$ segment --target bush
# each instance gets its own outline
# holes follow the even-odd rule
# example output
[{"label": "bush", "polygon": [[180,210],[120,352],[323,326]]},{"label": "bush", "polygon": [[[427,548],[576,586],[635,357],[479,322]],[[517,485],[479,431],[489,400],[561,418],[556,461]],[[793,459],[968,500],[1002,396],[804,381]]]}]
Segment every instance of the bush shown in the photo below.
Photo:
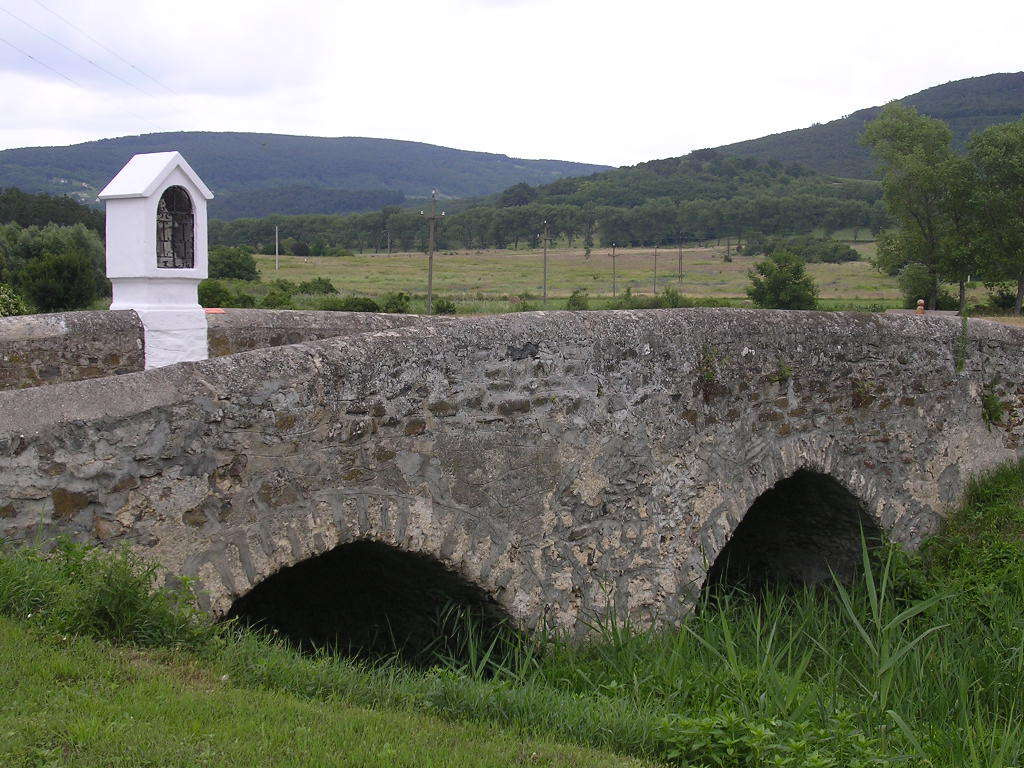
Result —
[{"label": "bush", "polygon": [[351,250],[340,246],[331,246],[326,248],[323,255],[329,257],[351,257],[354,255]]},{"label": "bush", "polygon": [[776,309],[815,309],[818,290],[813,280],[806,272],[804,260],[786,251],[776,251],[768,256],[767,260],[758,264],[748,273],[751,279],[751,285],[746,292],[756,307]]},{"label": "bush", "polygon": [[[933,284],[933,280],[927,268],[922,264],[916,262],[904,265],[898,273],[897,281],[903,296],[904,308],[916,308],[918,299],[924,299],[927,303]],[[944,289],[940,289],[937,296],[936,309],[941,310],[955,310],[959,308],[959,301]]]},{"label": "bush", "polygon": [[433,302],[433,315],[455,315],[457,312],[456,304],[452,301],[441,297]]},{"label": "bush", "polygon": [[278,289],[273,289],[264,296],[259,305],[261,308],[272,309],[289,309],[293,308],[292,301],[292,295]]},{"label": "bush", "polygon": [[21,280],[24,292],[38,309],[43,312],[71,310],[86,308],[98,295],[94,266],[88,255],[80,251],[69,251],[60,253],[47,253],[27,263],[22,273]]},{"label": "bush", "polygon": [[410,302],[410,296],[402,291],[397,293],[387,293],[382,299],[381,306],[384,312],[403,314],[408,313]]},{"label": "bush", "polygon": [[1015,306],[1016,296],[1016,292],[1003,286],[1000,286],[994,290],[990,290],[989,295],[989,303],[991,307],[999,311],[1007,312],[1013,310]]},{"label": "bush", "polygon": [[253,295],[242,292],[232,295],[230,307],[239,308],[252,308],[256,307],[256,299]]},{"label": "bush", "polygon": [[224,284],[217,280],[209,279],[201,281],[198,290],[198,300],[200,305],[204,307],[228,307],[232,306],[233,295]]},{"label": "bush", "polygon": [[566,310],[574,311],[589,310],[589,303],[587,293],[585,289],[575,289],[566,301]]},{"label": "bush", "polygon": [[371,312],[380,312],[381,308],[374,300],[367,297],[359,297],[355,296],[341,297],[328,296],[320,299],[318,303],[318,309],[328,311]]},{"label": "bush", "polygon": [[311,280],[305,281],[299,284],[298,289],[299,293],[314,295],[329,294],[334,294],[338,293],[337,289],[329,279],[322,277],[318,277]]},{"label": "bush", "polygon": [[230,278],[257,282],[260,278],[255,259],[247,250],[241,247],[232,247],[218,246],[211,249],[209,255],[209,278],[222,279]]},{"label": "bush", "polygon": [[823,262],[828,264],[860,260],[860,254],[848,245],[832,238],[818,237],[806,235],[787,237],[751,237],[742,251],[748,255],[756,255],[762,253],[768,256],[777,251],[787,251],[802,258],[807,263]]},{"label": "bush", "polygon": [[21,297],[8,285],[0,283],[0,317],[30,314],[30,309]]}]

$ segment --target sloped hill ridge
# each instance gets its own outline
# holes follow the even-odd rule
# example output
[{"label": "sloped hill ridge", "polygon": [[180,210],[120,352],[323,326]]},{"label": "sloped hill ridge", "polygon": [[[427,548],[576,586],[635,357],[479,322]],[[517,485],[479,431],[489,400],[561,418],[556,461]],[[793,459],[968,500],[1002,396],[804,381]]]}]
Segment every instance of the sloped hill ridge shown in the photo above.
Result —
[{"label": "sloped hill ridge", "polygon": [[[825,174],[855,178],[871,178],[876,170],[869,153],[858,141],[866,123],[875,118],[882,107],[876,106],[859,110],[838,120],[719,147],[719,151],[731,155],[799,164]],[[962,147],[972,134],[989,126],[1019,119],[1024,115],[1024,72],[993,74],[945,83],[902,98],[901,102],[914,107],[924,114],[944,120],[950,125],[956,145]]]},{"label": "sloped hill ridge", "polygon": [[[500,154],[460,150],[416,142],[358,137],[329,138],[272,134],[220,132],[179,132],[138,135],[95,141],[70,146],[23,148],[0,151],[0,187],[15,186],[27,191],[67,194],[83,202],[93,202],[96,193],[134,153],[179,150],[225,203],[237,192],[298,186],[332,191],[327,197],[336,202],[339,189],[363,193],[391,191],[414,197],[429,195],[434,187],[444,198],[491,194],[520,182],[542,184],[572,175],[583,175],[605,170],[608,166],[550,160],[519,159]],[[211,206],[211,215],[217,216],[217,204]]]}]

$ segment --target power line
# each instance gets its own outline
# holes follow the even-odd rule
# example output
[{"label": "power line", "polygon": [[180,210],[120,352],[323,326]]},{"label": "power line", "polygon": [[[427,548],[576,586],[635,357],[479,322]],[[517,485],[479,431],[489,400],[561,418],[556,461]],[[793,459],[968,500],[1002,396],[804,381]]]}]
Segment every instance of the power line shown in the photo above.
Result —
[{"label": "power line", "polygon": [[33,0],[36,4],[78,32],[98,46],[102,48],[128,66],[171,93],[177,95],[177,92],[153,76],[144,71],[140,68],[123,57],[104,43],[97,39],[62,15],[51,9],[38,0]]},{"label": "power line", "polygon": [[4,38],[0,38],[0,40],[18,52],[40,65],[77,86],[82,87],[80,84],[69,76],[59,71],[10,42]]},{"label": "power line", "polygon": [[25,25],[30,29],[43,36],[87,62],[97,69],[111,77],[139,91],[148,97],[156,96],[135,84],[106,69],[84,55],[73,49],[56,38],[41,30],[7,10],[6,8],[0,7],[0,10]]},{"label": "power line", "polygon": [[[83,85],[64,73],[24,50],[20,48],[4,38],[0,38],[0,42],[2,42],[41,66],[47,69],[78,87],[85,89]],[[125,113],[156,129],[158,132],[164,129],[148,120],[148,119],[128,110],[124,110]]]}]

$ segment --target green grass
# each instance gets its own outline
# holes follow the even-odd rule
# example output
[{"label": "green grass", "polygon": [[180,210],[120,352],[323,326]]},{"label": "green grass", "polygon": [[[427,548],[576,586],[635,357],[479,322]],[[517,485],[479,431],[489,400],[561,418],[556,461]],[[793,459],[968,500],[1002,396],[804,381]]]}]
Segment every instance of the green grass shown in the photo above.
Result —
[{"label": "green grass", "polygon": [[[1010,465],[972,484],[964,504],[916,556],[892,550],[876,555],[859,581],[850,587],[770,593],[759,600],[734,595],[688,619],[681,627],[641,631],[608,618],[595,618],[591,639],[581,645],[549,633],[511,640],[502,652],[479,644],[424,671],[384,659],[371,665],[329,655],[305,656],[272,639],[231,627],[215,631],[183,601],[168,595],[145,604],[155,582],[144,564],[123,554],[95,556],[69,546],[49,558],[27,549],[0,556],[0,613],[18,619],[0,624],[0,681],[15,693],[0,704],[0,764],[44,765],[48,749],[68,764],[137,765],[153,754],[152,764],[279,764],[289,747],[306,751],[312,764],[339,750],[357,755],[386,743],[400,755],[418,755],[425,765],[515,765],[527,749],[549,756],[552,765],[626,764],[624,757],[710,768],[839,768],[890,765],[984,768],[1020,767],[1024,747],[1024,465]],[[136,753],[124,711],[144,734],[146,748]],[[97,639],[61,638],[75,627]]]},{"label": "green grass", "polygon": [[[516,305],[509,300],[524,293],[534,296],[529,302],[540,308],[543,289],[542,256],[539,251],[491,250],[479,252],[440,252],[435,258],[433,294],[455,300],[461,314],[481,314],[512,311]],[[413,310],[424,311],[426,287],[426,257],[416,252],[389,255],[367,254],[344,257],[308,257],[281,256],[278,270],[273,256],[256,256],[264,283],[279,277],[299,282],[317,277],[329,278],[342,293],[378,297],[386,293],[402,291],[417,296]],[[629,288],[636,295],[654,294],[653,248],[617,250],[614,281],[609,249],[595,249],[588,259],[581,249],[562,248],[549,252],[548,309],[565,309],[565,301],[574,290],[583,289],[590,295],[592,309],[605,309],[605,301]],[[710,298],[746,306],[747,271],[760,259],[733,254],[732,262],[724,262],[725,246],[683,249],[683,275],[680,281],[676,249],[660,249],[658,263],[658,292],[670,287],[693,299]],[[826,309],[833,302],[840,306],[897,307],[900,302],[895,280],[877,272],[866,260],[839,264],[810,264],[807,268],[819,285]],[[297,297],[297,308],[312,308],[315,302],[307,297]],[[872,254],[873,243],[862,243],[857,246],[867,257]],[[248,285],[250,292],[263,293],[265,289]]]},{"label": "green grass", "polygon": [[392,768],[429,766],[497,768],[505,766],[641,766],[645,763],[580,748],[524,738],[483,725],[456,725],[412,712],[371,711],[328,698],[298,697],[285,692],[240,687],[213,674],[210,669],[191,657],[148,654],[112,648],[107,644],[74,636],[66,638],[34,631],[25,623],[0,618],[0,749],[0,764],[8,768],[126,766],[275,766],[339,766]]}]

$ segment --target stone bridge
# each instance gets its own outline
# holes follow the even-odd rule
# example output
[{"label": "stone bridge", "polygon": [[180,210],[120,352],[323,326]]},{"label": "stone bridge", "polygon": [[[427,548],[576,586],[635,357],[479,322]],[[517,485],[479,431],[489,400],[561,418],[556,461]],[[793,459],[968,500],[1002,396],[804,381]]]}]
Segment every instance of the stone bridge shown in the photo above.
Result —
[{"label": "stone bridge", "polygon": [[226,356],[161,369],[0,391],[0,536],[16,542],[51,541],[61,534],[111,547],[127,545],[179,576],[193,577],[204,606],[220,616],[272,575],[358,542],[428,560],[475,587],[525,627],[547,622],[580,631],[588,617],[612,610],[641,624],[677,620],[692,608],[709,576],[723,577],[723,550],[771,575],[809,582],[850,566],[860,549],[859,530],[875,530],[912,549],[956,506],[971,475],[1018,456],[1024,424],[1023,330],[972,320],[965,336],[957,319],[903,315],[686,309],[641,311],[528,313],[457,320],[363,320],[342,329],[221,344]]}]

